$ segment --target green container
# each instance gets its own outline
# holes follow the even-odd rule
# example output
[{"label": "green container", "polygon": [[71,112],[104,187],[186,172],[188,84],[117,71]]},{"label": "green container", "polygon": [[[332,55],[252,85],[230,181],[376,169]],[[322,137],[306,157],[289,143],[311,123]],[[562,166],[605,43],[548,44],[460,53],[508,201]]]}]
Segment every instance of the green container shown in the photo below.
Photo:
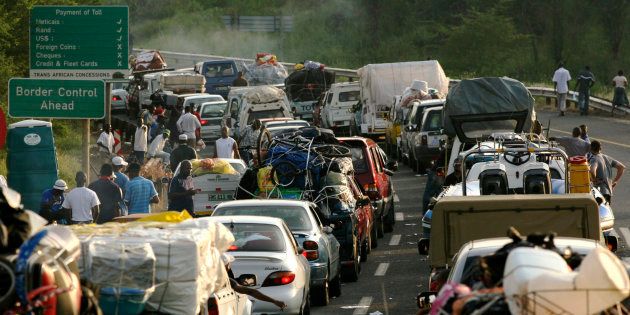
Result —
[{"label": "green container", "polygon": [[50,122],[34,120],[26,120],[9,125],[7,137],[7,152],[8,186],[20,193],[25,208],[39,213],[41,198],[43,191],[52,187],[58,178],[58,171],[55,146],[52,130],[52,126]]}]

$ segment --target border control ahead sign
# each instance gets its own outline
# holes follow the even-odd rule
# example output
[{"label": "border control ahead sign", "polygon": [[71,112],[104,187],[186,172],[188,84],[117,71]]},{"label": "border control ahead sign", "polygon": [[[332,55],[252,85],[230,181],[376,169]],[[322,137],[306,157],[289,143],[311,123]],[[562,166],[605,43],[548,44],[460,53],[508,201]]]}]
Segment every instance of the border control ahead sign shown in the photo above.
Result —
[{"label": "border control ahead sign", "polygon": [[30,22],[30,78],[77,80],[110,79],[117,77],[124,77],[128,70],[128,49],[129,45],[128,34],[128,7],[124,6],[35,6],[31,9]]},{"label": "border control ahead sign", "polygon": [[98,119],[105,117],[105,83],[101,80],[61,80],[14,78],[9,80],[8,104],[9,116],[16,118],[43,118]]}]

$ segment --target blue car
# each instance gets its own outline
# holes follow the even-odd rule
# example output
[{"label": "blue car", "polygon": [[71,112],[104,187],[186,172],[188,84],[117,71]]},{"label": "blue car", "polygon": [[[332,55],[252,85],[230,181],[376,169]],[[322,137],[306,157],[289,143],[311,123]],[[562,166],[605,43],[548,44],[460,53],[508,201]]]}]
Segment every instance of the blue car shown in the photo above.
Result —
[{"label": "blue car", "polygon": [[303,250],[302,254],[307,258],[311,268],[310,284],[311,300],[314,305],[327,305],[331,296],[339,296],[341,292],[340,271],[341,273],[340,245],[333,233],[333,229],[329,226],[323,226],[317,214],[316,204],[304,201],[272,199],[266,200],[240,200],[221,203],[215,209],[212,216],[228,216],[241,215],[274,217],[283,219],[291,231],[295,240]]}]

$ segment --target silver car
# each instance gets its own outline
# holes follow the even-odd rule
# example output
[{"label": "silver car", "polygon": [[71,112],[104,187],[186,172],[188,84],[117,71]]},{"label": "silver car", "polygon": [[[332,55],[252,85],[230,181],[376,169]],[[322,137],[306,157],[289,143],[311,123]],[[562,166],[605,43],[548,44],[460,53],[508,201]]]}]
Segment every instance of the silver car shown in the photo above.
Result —
[{"label": "silver car", "polygon": [[225,110],[227,106],[227,101],[213,101],[211,102],[205,102],[201,104],[199,108],[201,128],[201,137],[205,140],[212,140],[217,139],[221,137],[221,121]]},{"label": "silver car", "polygon": [[283,301],[287,306],[283,312],[274,304],[253,299],[253,314],[305,314],[310,312],[309,290],[310,276],[310,267],[307,260],[303,255],[304,250],[298,246],[289,229],[282,219],[269,217],[255,216],[220,216],[212,218],[222,223],[231,231],[235,238],[235,243],[229,248],[230,254],[236,259],[232,264],[232,269],[235,278],[240,284],[249,286],[277,300]]}]

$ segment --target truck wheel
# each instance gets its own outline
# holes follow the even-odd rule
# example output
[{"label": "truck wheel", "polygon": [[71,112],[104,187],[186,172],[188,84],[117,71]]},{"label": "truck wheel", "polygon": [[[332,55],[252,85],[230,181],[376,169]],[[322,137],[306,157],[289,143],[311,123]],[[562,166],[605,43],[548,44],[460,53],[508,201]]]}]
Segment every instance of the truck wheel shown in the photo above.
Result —
[{"label": "truck wheel", "polygon": [[272,139],[270,132],[265,128],[263,128],[258,138],[256,152],[257,154],[255,163],[260,167],[262,167],[264,161],[265,161],[267,154],[267,152],[271,143]]},{"label": "truck wheel", "polygon": [[327,278],[322,285],[312,289],[314,289],[314,290],[311,294],[311,296],[312,304],[318,306],[324,306],[328,305],[330,300],[329,289],[329,283]]}]

